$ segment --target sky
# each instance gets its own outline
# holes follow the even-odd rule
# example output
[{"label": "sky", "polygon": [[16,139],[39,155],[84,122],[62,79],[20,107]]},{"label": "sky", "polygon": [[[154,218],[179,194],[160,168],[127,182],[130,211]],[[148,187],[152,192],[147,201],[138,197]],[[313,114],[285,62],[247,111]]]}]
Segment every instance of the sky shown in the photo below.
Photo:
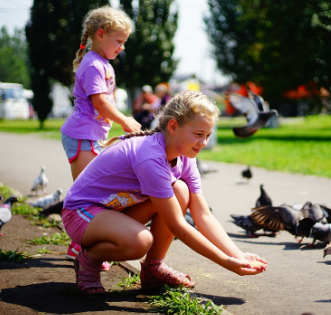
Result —
[{"label": "sky", "polygon": [[[227,80],[216,67],[216,63],[212,57],[212,45],[209,43],[207,35],[204,29],[203,15],[208,12],[208,7],[207,0],[175,0],[178,6],[179,12],[179,18],[177,31],[174,39],[175,47],[174,57],[180,60],[175,74],[180,75],[187,75],[194,74],[207,83],[225,84]],[[14,28],[23,28],[30,17],[30,9],[34,0],[0,0],[0,27],[6,26],[10,34],[13,34]],[[111,0],[112,6],[117,7],[119,1],[115,0]]]}]

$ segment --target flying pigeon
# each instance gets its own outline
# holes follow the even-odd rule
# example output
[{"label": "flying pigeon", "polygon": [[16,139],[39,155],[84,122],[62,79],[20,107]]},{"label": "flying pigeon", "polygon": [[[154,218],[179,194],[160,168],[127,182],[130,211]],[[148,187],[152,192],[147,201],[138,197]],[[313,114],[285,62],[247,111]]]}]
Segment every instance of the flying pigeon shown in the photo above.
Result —
[{"label": "flying pigeon", "polygon": [[329,244],[324,248],[323,253],[323,257],[324,259],[326,255],[330,255],[331,253],[331,244]]},{"label": "flying pigeon", "polygon": [[247,166],[247,169],[243,170],[241,174],[242,176],[242,177],[246,178],[247,181],[251,179],[253,175],[251,171],[250,166]]},{"label": "flying pigeon", "polygon": [[46,217],[52,214],[57,214],[61,215],[63,207],[63,200],[58,202],[54,204],[53,204],[39,212],[39,215],[45,216]]},{"label": "flying pigeon", "polygon": [[[311,228],[313,224],[320,222],[323,224],[327,223],[324,213],[320,206],[318,204],[314,204],[308,201],[304,205],[301,210],[294,210],[291,206],[284,204],[278,207],[268,206],[256,207],[252,209],[253,213],[251,215],[253,220],[257,223],[263,225],[267,228],[273,230],[285,230],[293,235],[302,237],[300,242],[304,236],[308,237]],[[314,223],[309,225],[302,224],[302,222],[308,222],[306,221]],[[302,220],[306,218],[310,219]],[[306,226],[306,229],[302,228]]]},{"label": "flying pigeon", "polygon": [[311,229],[310,236],[312,239],[313,237],[313,242],[308,246],[311,247],[315,244],[316,240],[323,241],[321,242],[326,242],[330,243],[331,239],[331,224],[323,224],[319,222],[316,222]]},{"label": "flying pigeon", "polygon": [[[17,197],[13,196],[10,197],[4,201],[4,203],[0,205],[0,231],[4,224],[5,224],[9,222],[12,216],[11,208],[13,203],[18,202],[18,201]],[[1,233],[0,232],[0,236],[2,236],[5,234]]]},{"label": "flying pigeon", "polygon": [[45,195],[46,191],[46,186],[47,186],[49,181],[46,176],[45,172],[46,168],[47,167],[43,166],[41,167],[41,171],[39,175],[34,181],[32,185],[31,191],[33,191],[37,194],[38,194],[38,190],[42,190],[42,191]]},{"label": "flying pigeon", "polygon": [[200,159],[196,159],[197,165],[197,167],[201,176],[206,174],[209,173],[213,172],[217,172],[217,170],[215,169],[210,168],[207,164],[203,163]]},{"label": "flying pigeon", "polygon": [[249,90],[248,92],[250,97],[241,96],[240,94],[232,92],[228,92],[227,97],[231,105],[236,109],[246,116],[247,122],[247,126],[238,127],[234,127],[233,131],[236,136],[240,138],[246,138],[252,136],[255,132],[264,127],[265,127],[269,119],[274,116],[278,116],[278,112],[275,110],[265,111],[263,106],[264,102],[263,98]]},{"label": "flying pigeon", "polygon": [[40,198],[30,203],[32,207],[39,207],[44,209],[50,206],[55,204],[55,203],[59,202],[60,198],[61,194],[62,196],[63,190],[58,188],[54,194],[50,194]]},{"label": "flying pigeon", "polygon": [[262,183],[260,186],[260,196],[257,200],[256,203],[256,207],[265,206],[272,206],[272,201],[271,199],[264,189],[264,185]]}]

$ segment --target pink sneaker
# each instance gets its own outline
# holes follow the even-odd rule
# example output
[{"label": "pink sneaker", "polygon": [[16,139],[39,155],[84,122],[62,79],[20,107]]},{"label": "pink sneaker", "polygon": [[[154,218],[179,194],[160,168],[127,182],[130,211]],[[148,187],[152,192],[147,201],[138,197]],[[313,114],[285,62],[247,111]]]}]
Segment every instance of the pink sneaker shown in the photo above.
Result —
[{"label": "pink sneaker", "polygon": [[108,271],[109,270],[111,266],[109,262],[108,261],[104,261],[102,264],[102,270],[104,271]]},{"label": "pink sneaker", "polygon": [[73,260],[77,257],[78,254],[81,250],[81,246],[77,244],[76,244],[73,246],[72,247],[73,241],[72,244],[69,245],[68,250],[66,256],[66,258]]}]

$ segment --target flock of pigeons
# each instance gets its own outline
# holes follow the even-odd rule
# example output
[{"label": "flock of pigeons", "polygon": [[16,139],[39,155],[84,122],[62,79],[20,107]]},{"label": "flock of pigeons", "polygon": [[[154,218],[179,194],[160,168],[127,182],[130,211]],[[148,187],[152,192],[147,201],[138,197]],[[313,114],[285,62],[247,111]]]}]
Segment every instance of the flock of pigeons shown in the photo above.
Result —
[{"label": "flock of pigeons", "polygon": [[[62,209],[63,203],[60,199],[63,192],[62,188],[57,189],[53,194],[46,195],[46,189],[49,182],[45,172],[46,168],[45,166],[41,166],[41,171],[37,178],[33,182],[31,189],[31,191],[37,196],[40,190],[44,196],[36,199],[36,200],[29,202],[29,205],[43,209],[40,214],[46,216],[48,212],[55,213],[60,213]],[[12,217],[12,213],[11,209],[13,204],[19,200],[16,196],[12,196],[5,200],[1,195],[0,200],[4,200],[2,204],[0,204],[0,231],[1,231],[2,226],[10,221]],[[56,211],[50,209],[56,205]],[[1,237],[4,234],[0,232]]]},{"label": "flock of pigeons", "polygon": [[[252,208],[252,213],[248,215],[241,215],[231,214],[233,223],[245,230],[248,237],[257,237],[261,235],[255,232],[263,229],[263,235],[276,236],[278,231],[287,231],[296,237],[300,237],[299,243],[305,237],[314,239],[307,247],[311,249],[317,240],[328,243],[324,250],[324,257],[331,253],[331,209],[325,205],[308,201],[304,204],[295,204],[293,205],[283,204],[279,206],[273,206],[271,198],[266,192],[262,183],[260,186],[260,195],[256,202],[255,207]],[[247,169],[241,175],[247,174]],[[252,177],[251,170],[250,177]]]}]

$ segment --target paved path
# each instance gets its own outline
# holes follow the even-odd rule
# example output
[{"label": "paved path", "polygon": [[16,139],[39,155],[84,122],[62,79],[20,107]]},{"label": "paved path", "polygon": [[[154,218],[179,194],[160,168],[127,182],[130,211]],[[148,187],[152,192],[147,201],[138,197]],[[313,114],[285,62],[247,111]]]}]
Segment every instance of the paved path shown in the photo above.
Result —
[{"label": "paved path", "polygon": [[[322,250],[325,244],[319,243],[312,249],[305,249],[305,245],[310,243],[312,239],[305,239],[301,245],[287,232],[282,232],[274,238],[262,236],[255,239],[246,238],[242,230],[231,222],[230,214],[249,214],[259,194],[259,185],[263,183],[275,206],[285,202],[290,204],[303,203],[309,200],[331,206],[331,179],[275,172],[253,167],[253,179],[245,184],[240,175],[245,166],[223,163],[207,162],[210,166],[217,169],[216,173],[207,174],[203,179],[203,187],[206,198],[215,215],[235,242],[242,250],[256,253],[268,260],[269,264],[267,272],[256,276],[240,277],[220,267],[195,253],[178,240],[173,242],[166,260],[168,264],[180,271],[189,273],[197,283],[195,290],[198,294],[212,299],[217,304],[224,304],[232,314],[258,315],[289,314],[298,315],[307,312],[317,315],[331,315],[331,292],[330,285],[331,257],[322,258]],[[61,187],[65,193],[72,183],[69,166],[60,141],[45,139],[35,135],[19,135],[7,133],[0,133],[0,181],[5,183],[24,194],[28,194],[34,179],[38,174],[42,165],[46,165],[46,172],[49,182],[48,192],[52,192]],[[138,267],[137,261],[129,263]]]}]

